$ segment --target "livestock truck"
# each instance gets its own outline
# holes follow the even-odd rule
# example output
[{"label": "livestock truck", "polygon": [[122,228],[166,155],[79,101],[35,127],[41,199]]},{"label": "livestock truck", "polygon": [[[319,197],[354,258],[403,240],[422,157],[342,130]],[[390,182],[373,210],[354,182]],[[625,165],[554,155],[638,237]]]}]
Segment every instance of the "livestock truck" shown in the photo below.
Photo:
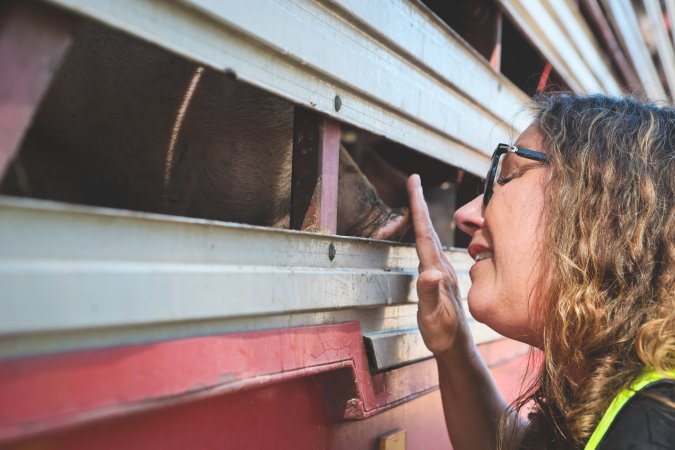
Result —
[{"label": "livestock truck", "polygon": [[[399,181],[412,172],[421,173],[433,218],[465,296],[469,285],[467,240],[451,223],[452,212],[477,194],[496,142],[509,142],[529,124],[525,103],[536,92],[554,90],[616,94],[631,91],[668,103],[675,92],[674,0],[479,0],[442,2],[438,0],[263,0],[233,1],[187,0],[17,0],[0,3],[0,386],[0,448],[128,448],[319,449],[451,449],[445,429],[435,363],[422,341],[416,323],[416,278],[418,262],[410,234],[378,235],[339,231],[346,205],[359,204],[344,175],[343,156],[361,168],[353,172],[368,177],[376,196],[393,207],[406,207]],[[506,339],[469,317],[472,334],[506,398],[514,399],[526,381],[526,368],[537,364],[537,354],[524,344]],[[220,115],[234,102],[259,96],[285,106],[287,171],[273,176],[267,170],[278,154],[258,116]],[[285,221],[270,223],[247,219],[259,197],[234,204],[242,216],[222,216],[214,199],[234,189],[272,185],[273,196],[280,183],[286,186]],[[250,165],[222,175],[218,168],[232,161],[233,144],[210,148],[244,129],[265,152]],[[235,100],[212,96],[208,114],[196,116],[191,102],[208,76],[219,86],[239,86]],[[209,152],[193,158],[203,172],[182,174],[176,164],[191,156],[207,134]],[[134,48],[149,49],[157,75],[148,76],[149,59],[130,60]],[[183,89],[165,86],[162,96],[153,94],[185,69]],[[146,141],[156,128],[165,131],[158,150]],[[190,209],[180,202],[188,192],[204,209]],[[188,120],[195,131],[189,146],[184,136]],[[164,114],[172,120],[166,130],[156,123]],[[94,94],[71,81],[85,79]],[[84,47],[90,60],[76,59]]]}]

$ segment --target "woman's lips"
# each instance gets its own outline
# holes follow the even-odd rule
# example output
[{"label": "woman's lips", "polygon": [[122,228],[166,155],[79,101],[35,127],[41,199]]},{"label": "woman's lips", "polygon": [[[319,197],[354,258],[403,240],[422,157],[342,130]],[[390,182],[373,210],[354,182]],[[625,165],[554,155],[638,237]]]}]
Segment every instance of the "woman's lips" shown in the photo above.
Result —
[{"label": "woman's lips", "polygon": [[468,252],[472,259],[477,262],[481,260],[493,257],[493,253],[491,249],[486,245],[475,242],[468,245]]},{"label": "woman's lips", "polygon": [[478,252],[474,257],[474,260],[477,262],[487,259],[492,258],[493,256],[493,252],[488,250]]}]

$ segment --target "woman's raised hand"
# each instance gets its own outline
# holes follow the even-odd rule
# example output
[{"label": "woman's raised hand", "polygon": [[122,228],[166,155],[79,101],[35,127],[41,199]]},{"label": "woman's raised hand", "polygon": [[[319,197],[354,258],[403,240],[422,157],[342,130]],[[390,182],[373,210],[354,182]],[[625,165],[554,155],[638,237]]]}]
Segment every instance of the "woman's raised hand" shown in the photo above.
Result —
[{"label": "woman's raised hand", "polygon": [[439,355],[449,351],[458,343],[458,339],[466,339],[469,335],[464,313],[462,307],[455,270],[443,253],[440,241],[433,227],[423,193],[419,176],[415,174],[409,177],[407,185],[415,235],[417,252],[420,261],[417,291],[419,300],[418,309],[418,323],[425,344],[434,355]]}]

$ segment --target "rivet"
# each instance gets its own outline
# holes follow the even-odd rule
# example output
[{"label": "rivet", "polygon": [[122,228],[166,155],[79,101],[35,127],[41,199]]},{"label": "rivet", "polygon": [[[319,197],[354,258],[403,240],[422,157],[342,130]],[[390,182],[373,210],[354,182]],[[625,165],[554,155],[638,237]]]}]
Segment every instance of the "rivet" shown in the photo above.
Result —
[{"label": "rivet", "polygon": [[328,252],[329,260],[332,261],[333,261],[336,255],[336,250],[334,245],[330,243]]},{"label": "rivet", "polygon": [[336,111],[338,111],[340,110],[342,105],[342,101],[339,95],[336,95],[334,101],[334,106]]}]

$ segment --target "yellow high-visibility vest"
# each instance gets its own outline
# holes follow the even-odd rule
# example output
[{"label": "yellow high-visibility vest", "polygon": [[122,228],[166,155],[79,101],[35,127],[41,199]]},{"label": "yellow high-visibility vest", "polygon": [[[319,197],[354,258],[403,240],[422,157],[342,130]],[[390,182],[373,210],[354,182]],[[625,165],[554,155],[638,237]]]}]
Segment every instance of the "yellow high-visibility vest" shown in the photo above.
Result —
[{"label": "yellow high-visibility vest", "polygon": [[595,450],[618,414],[627,402],[641,389],[654,382],[667,379],[671,379],[675,380],[675,370],[669,371],[664,374],[658,373],[654,369],[649,369],[635,379],[628,388],[622,390],[616,395],[596,427],[584,449],[585,450]]}]

